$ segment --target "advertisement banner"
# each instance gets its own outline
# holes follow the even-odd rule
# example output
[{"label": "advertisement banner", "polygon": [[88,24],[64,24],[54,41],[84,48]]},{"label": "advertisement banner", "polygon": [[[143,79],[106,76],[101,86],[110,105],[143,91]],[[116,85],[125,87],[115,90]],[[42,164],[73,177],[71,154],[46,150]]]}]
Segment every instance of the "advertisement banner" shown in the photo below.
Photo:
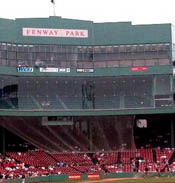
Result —
[{"label": "advertisement banner", "polygon": [[33,72],[33,67],[18,67],[17,70],[19,72]]},{"label": "advertisement banner", "polygon": [[49,67],[47,68],[40,68],[40,72],[53,72],[66,73],[70,72],[70,68],[55,68],[51,67],[53,68]]},{"label": "advertisement banner", "polygon": [[100,177],[100,175],[98,174],[94,174],[92,175],[88,175],[88,179],[99,179]]},{"label": "advertisement banner", "polygon": [[69,175],[68,179],[69,177],[69,180],[80,180],[81,179],[81,175]]},{"label": "advertisement banner", "polygon": [[94,71],[94,69],[77,69],[77,72],[88,73],[93,73]]},{"label": "advertisement banner", "polygon": [[63,72],[61,73],[70,72],[70,68],[58,68],[58,72]]},{"label": "advertisement banner", "polygon": [[173,76],[175,76],[175,68],[173,68]]},{"label": "advertisement banner", "polygon": [[146,71],[147,69],[147,67],[143,66],[137,66],[135,67],[131,67],[131,71],[135,72],[136,71]]},{"label": "advertisement banner", "polygon": [[40,68],[40,72],[58,72],[58,68]]},{"label": "advertisement banner", "polygon": [[88,38],[88,30],[76,29],[59,29],[43,28],[28,28],[24,27],[23,29],[22,27],[22,35],[25,36],[33,36],[40,37],[38,36],[43,37],[61,37],[78,38]]}]

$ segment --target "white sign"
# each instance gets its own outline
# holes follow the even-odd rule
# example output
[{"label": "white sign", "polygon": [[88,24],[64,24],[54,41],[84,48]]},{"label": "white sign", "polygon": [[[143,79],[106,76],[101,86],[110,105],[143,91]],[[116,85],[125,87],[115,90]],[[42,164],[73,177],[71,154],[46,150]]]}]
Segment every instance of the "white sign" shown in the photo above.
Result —
[{"label": "white sign", "polygon": [[145,119],[138,119],[136,123],[137,123],[137,127],[140,128],[147,128],[147,120]]},{"label": "white sign", "polygon": [[92,73],[94,72],[94,69],[77,69],[77,72],[80,72],[87,73],[85,72]]},{"label": "white sign", "polygon": [[40,72],[58,72],[58,68],[40,68]]},{"label": "white sign", "polygon": [[70,72],[70,68],[53,68],[50,67],[46,68],[40,68],[40,72],[58,72],[65,73],[66,71],[66,73]]},{"label": "white sign", "polygon": [[88,30],[74,29],[58,29],[42,28],[23,28],[22,31],[22,35],[25,36],[35,36],[39,37],[37,36],[46,37],[62,37],[79,38],[88,38]]},{"label": "white sign", "polygon": [[175,76],[175,68],[173,68],[173,76]]},{"label": "white sign", "polygon": [[70,68],[58,68],[58,72],[64,72],[62,73],[66,72],[70,72]]}]

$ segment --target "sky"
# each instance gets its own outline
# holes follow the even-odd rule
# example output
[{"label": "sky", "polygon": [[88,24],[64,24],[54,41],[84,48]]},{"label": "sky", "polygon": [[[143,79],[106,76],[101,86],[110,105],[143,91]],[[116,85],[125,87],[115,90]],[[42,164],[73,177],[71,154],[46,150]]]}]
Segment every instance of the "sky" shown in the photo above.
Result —
[{"label": "sky", "polygon": [[[175,0],[55,0],[55,8],[56,16],[60,16],[63,18],[75,19],[84,20],[89,20],[95,22],[132,22],[132,24],[152,24],[167,23],[171,23],[175,24]],[[53,15],[53,5],[50,0],[0,0],[0,18],[14,19],[17,18],[46,18]]]}]

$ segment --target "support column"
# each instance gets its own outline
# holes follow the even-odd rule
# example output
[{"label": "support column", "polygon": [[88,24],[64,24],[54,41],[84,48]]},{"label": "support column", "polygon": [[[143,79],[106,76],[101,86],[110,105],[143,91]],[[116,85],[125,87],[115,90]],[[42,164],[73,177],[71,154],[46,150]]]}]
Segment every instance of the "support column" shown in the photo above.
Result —
[{"label": "support column", "polygon": [[174,120],[172,119],[170,124],[171,126],[171,148],[174,148],[175,147],[174,138]]},{"label": "support column", "polygon": [[156,76],[153,76],[153,80],[152,91],[152,98],[153,96],[152,101],[152,105],[155,109],[156,107],[156,103],[155,99],[156,91]]},{"label": "support column", "polygon": [[1,128],[2,136],[1,134],[2,144],[2,155],[5,155],[6,151],[5,140],[5,131],[4,127]]},{"label": "support column", "polygon": [[92,139],[93,141],[92,134],[92,128],[91,121],[87,121],[88,125],[88,132],[89,146],[89,151],[93,152],[91,151],[93,151],[93,146]]}]

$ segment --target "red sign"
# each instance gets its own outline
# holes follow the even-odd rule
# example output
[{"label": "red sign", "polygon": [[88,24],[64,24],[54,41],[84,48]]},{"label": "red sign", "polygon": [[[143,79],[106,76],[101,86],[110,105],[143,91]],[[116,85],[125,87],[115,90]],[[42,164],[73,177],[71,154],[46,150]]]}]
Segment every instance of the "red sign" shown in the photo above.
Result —
[{"label": "red sign", "polygon": [[88,179],[96,179],[100,178],[100,175],[99,174],[95,174],[93,175],[88,175]]},{"label": "red sign", "polygon": [[136,67],[131,67],[131,71],[135,72],[136,71],[146,71],[147,69],[147,67],[143,66],[138,66]]},{"label": "red sign", "polygon": [[22,35],[25,36],[34,36],[38,37],[36,36],[47,37],[62,37],[83,38],[88,38],[88,30],[74,29],[57,29],[41,28],[23,28],[22,31]]},{"label": "red sign", "polygon": [[69,179],[72,180],[76,180],[74,179],[79,180],[81,179],[81,175],[69,175]]}]

